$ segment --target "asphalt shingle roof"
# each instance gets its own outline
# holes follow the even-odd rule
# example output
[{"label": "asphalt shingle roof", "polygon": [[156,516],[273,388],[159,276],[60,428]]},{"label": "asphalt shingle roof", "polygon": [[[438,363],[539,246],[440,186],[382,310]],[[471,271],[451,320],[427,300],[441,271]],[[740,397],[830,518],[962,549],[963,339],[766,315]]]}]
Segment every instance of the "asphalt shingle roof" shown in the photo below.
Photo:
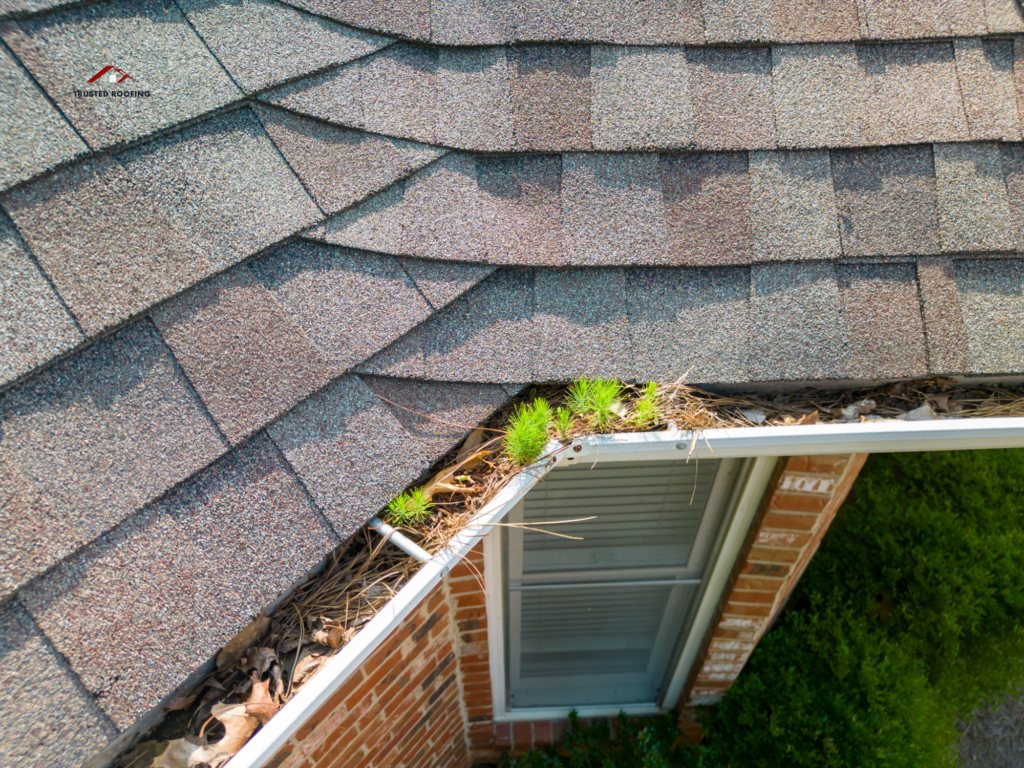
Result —
[{"label": "asphalt shingle roof", "polygon": [[[108,0],[69,7],[59,0],[0,0],[0,93],[5,105],[0,153],[0,602],[0,656],[28,670],[33,683],[0,692],[0,761],[15,768],[74,767],[161,702],[244,624],[515,393],[534,384],[584,375],[721,385],[902,379],[938,375],[1024,375],[1024,12],[1016,0],[770,0],[589,0],[572,4],[537,0]],[[149,97],[78,97],[88,78],[104,66],[122,68]]]}]

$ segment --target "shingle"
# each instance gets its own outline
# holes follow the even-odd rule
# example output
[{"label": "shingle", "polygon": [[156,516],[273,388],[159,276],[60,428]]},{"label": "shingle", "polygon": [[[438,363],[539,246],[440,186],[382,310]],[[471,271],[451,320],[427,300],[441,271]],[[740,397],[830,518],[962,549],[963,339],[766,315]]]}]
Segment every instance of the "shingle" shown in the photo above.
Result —
[{"label": "shingle", "polygon": [[840,247],[835,198],[828,153],[824,151],[803,152],[754,152],[750,156],[751,215],[755,260],[829,259],[839,257]]},{"label": "shingle", "polygon": [[868,143],[870,113],[879,106],[871,102],[868,84],[858,60],[858,48],[852,45],[772,46],[773,92],[779,144],[785,147],[834,147],[863,145]]},{"label": "shingle", "polygon": [[[171,0],[121,0],[38,16],[18,23],[0,33],[93,149],[137,138],[212,110],[242,96]],[[150,97],[136,98],[99,97],[77,98],[74,90],[94,90],[98,88],[114,93],[116,87],[152,92]],[[119,86],[102,80],[92,85],[86,82],[105,66],[113,66],[128,73],[132,79]]]},{"label": "shingle", "polygon": [[993,34],[1010,33],[1024,33],[1024,10],[1016,0],[985,0],[986,20],[989,32]]},{"label": "shingle", "polygon": [[999,148],[1003,173],[1006,186],[1010,220],[1015,238],[1014,248],[1019,252],[1024,253],[1024,144],[1001,144]]},{"label": "shingle", "polygon": [[625,272],[620,269],[542,269],[535,273],[535,308],[534,321],[540,340],[535,371],[537,380],[572,380],[584,376],[602,378],[630,378],[635,368],[625,301]]},{"label": "shingle", "polygon": [[442,45],[493,45],[506,43],[516,39],[508,0],[433,0],[430,4],[430,36],[432,42]]},{"label": "shingle", "polygon": [[835,272],[832,264],[806,264],[755,265],[751,269],[751,341],[749,363],[750,380],[778,381],[790,379],[805,380],[837,378],[843,374],[846,342],[841,313],[839,292]]},{"label": "shingle", "polygon": [[428,40],[430,33],[430,0],[396,0],[386,3],[381,3],[377,0],[288,0],[289,4],[323,16],[334,18],[346,24],[404,37],[421,40]]},{"label": "shingle", "polygon": [[270,429],[271,435],[340,536],[347,538],[423,472],[430,465],[419,444],[413,441],[388,409],[358,377],[347,375],[302,404]]},{"label": "shingle", "polygon": [[0,144],[0,189],[9,187],[34,176],[52,167],[81,155],[88,149],[66,121],[47,99],[6,48],[0,45],[0,100],[4,105],[0,120],[0,131],[5,139]]},{"label": "shingle", "polygon": [[182,7],[189,20],[238,85],[248,93],[333,65],[338,65],[369,54],[391,43],[390,39],[344,27],[326,19],[304,13],[274,0],[240,0],[212,3],[207,0],[183,0]]},{"label": "shingle", "polygon": [[445,120],[446,116],[439,113],[436,92],[439,52],[435,49],[418,47],[400,42],[364,60],[360,72],[360,90],[362,105],[363,127],[369,131],[429,143],[436,143],[437,137],[435,121]]},{"label": "shingle", "polygon": [[358,128],[363,128],[363,110],[360,89],[361,61],[340,68],[294,82],[260,95],[262,101],[333,123]]},{"label": "shingle", "polygon": [[914,264],[840,264],[835,267],[847,344],[842,373],[845,378],[863,379],[923,377],[927,372],[927,365],[924,334]]},{"label": "shingle", "polygon": [[934,146],[939,224],[943,250],[956,252],[1010,250],[1014,247],[1014,238],[1011,228],[1009,207],[998,148],[996,144],[938,144]]},{"label": "shingle", "polygon": [[431,313],[430,308],[393,257],[321,245],[299,240],[273,252],[252,265],[252,270],[273,294],[338,373],[366,359],[427,318]]},{"label": "shingle", "polygon": [[859,0],[863,23],[867,29],[866,37],[887,40],[981,35],[986,33],[984,0],[921,0],[911,5],[902,0]]},{"label": "shingle", "polygon": [[401,181],[360,203],[331,217],[320,225],[304,233],[306,237],[334,244],[391,254],[404,254],[407,250],[407,239],[404,232],[404,222],[408,215],[407,206],[404,201],[405,183]]},{"label": "shingle", "polygon": [[739,48],[733,49],[695,48],[686,50],[690,81],[690,101],[694,118],[693,141],[701,149],[773,149],[777,143],[772,87],[771,54],[769,48]]},{"label": "shingle", "polygon": [[510,77],[504,47],[446,50],[439,51],[436,79],[436,141],[440,144],[469,150],[510,151],[513,143],[513,121],[510,90]]},{"label": "shingle", "polygon": [[805,0],[741,0],[702,0],[708,42],[738,42],[759,41],[788,43],[842,41],[856,40],[861,37],[856,0],[827,0],[820,2]]},{"label": "shingle", "polygon": [[750,189],[747,154],[694,154],[662,155],[660,161],[665,203],[669,250],[675,263],[696,265],[745,264],[751,262],[753,245],[750,233]]},{"label": "shingle", "polygon": [[637,381],[674,382],[685,376],[688,383],[742,382],[747,380],[747,362],[750,330],[749,311],[749,270],[740,268],[716,269],[639,269],[627,271],[626,295],[631,335],[634,340]]},{"label": "shingle", "polygon": [[4,395],[0,402],[1,452],[59,514],[36,533],[36,541],[46,537],[43,553],[21,572],[27,577],[51,564],[52,560],[68,554],[219,456],[226,449],[216,429],[151,323],[145,320],[102,341],[69,360],[60,363]]},{"label": "shingle", "polygon": [[512,48],[509,53],[509,60],[512,70],[511,100],[513,105],[516,149],[520,151],[540,151],[586,149],[591,148],[591,86],[590,81],[591,59],[590,46],[574,46],[552,45],[546,46]]},{"label": "shingle", "polygon": [[657,154],[623,154],[615,155],[572,154],[563,156],[562,201],[564,246],[570,263],[577,266],[604,264],[669,263],[665,208],[662,194]]},{"label": "shingle", "polygon": [[1021,128],[1022,135],[1024,135],[1024,36],[1014,38],[1013,49],[1013,74],[1012,74],[1016,96],[1017,110]]},{"label": "shingle", "polygon": [[426,260],[413,258],[403,258],[398,260],[423,296],[435,310],[441,309],[491,274],[497,267],[487,265],[462,264],[454,262]]},{"label": "shingle", "polygon": [[693,112],[690,94],[690,74],[685,53],[681,48],[664,47],[594,46],[591,50],[592,125],[594,148],[605,150],[640,150],[656,148],[685,148],[693,145]]},{"label": "shingle", "polygon": [[407,254],[431,258],[476,261],[485,261],[488,255],[485,227],[494,217],[490,198],[482,194],[478,186],[475,160],[467,155],[453,153],[406,180],[402,209],[403,245]]},{"label": "shingle", "polygon": [[674,0],[670,2],[646,2],[642,0],[628,0],[624,2],[552,3],[545,0],[506,0],[517,39],[528,41],[557,40],[598,41],[641,44],[692,43],[703,43],[703,25],[698,0]]},{"label": "shingle", "polygon": [[0,384],[6,384],[80,342],[84,338],[52,287],[30,256],[6,215],[0,212]]},{"label": "shingle", "polygon": [[871,93],[870,109],[867,114],[870,125],[868,144],[903,144],[937,141],[969,141],[969,133],[952,44],[948,42],[857,46],[857,56]]},{"label": "shingle", "polygon": [[224,273],[158,309],[153,315],[154,322],[223,433],[233,443],[237,443],[313,392],[327,384],[335,371],[263,286],[243,266]]},{"label": "shingle", "polygon": [[89,160],[12,192],[2,201],[37,260],[86,332],[92,334],[111,326],[212,273],[217,267],[207,255],[191,247],[176,229],[143,195],[117,160],[108,156]]},{"label": "shingle", "polygon": [[456,300],[413,331],[360,367],[361,372],[381,375],[432,379],[441,381],[502,382],[533,380],[539,342],[533,323],[533,271],[504,269],[496,272],[474,289]]},{"label": "shingle", "polygon": [[927,342],[928,368],[930,374],[952,374],[968,372],[971,368],[967,332],[958,292],[952,258],[918,258],[917,277],[921,299],[921,306]]},{"label": "shingle", "polygon": [[27,14],[45,10],[50,10],[57,7],[70,4],[76,0],[0,0],[0,17],[4,17],[12,14]]},{"label": "shingle", "polygon": [[841,151],[833,152],[831,156],[832,175],[838,204],[843,255],[895,255],[939,252],[938,225],[936,209],[935,174],[930,146]]},{"label": "shingle", "polygon": [[23,593],[27,608],[90,691],[118,728],[125,728],[172,691],[278,595],[317,564],[335,542],[271,441],[262,435],[243,446],[28,587]]},{"label": "shingle", "polygon": [[1018,116],[1013,79],[1013,41],[999,41],[971,39],[955,41],[956,64],[969,125],[971,140],[995,140],[1018,141],[1021,136],[1021,126]]},{"label": "shingle", "polygon": [[3,693],[0,697],[0,763],[10,768],[78,768],[115,737],[118,732],[76,679],[66,663],[47,641],[44,635],[16,600],[0,607],[0,681]]},{"label": "shingle", "polygon": [[322,218],[315,204],[285,162],[251,110],[241,110],[209,121],[129,151],[121,157],[132,178],[188,239],[195,246],[218,266],[232,264],[265,248]]},{"label": "shingle", "polygon": [[518,156],[497,158],[477,158],[476,165],[479,189],[489,204],[484,208],[493,212],[493,220],[486,222],[488,258],[497,263],[527,265],[552,265],[566,262],[562,244],[561,161],[560,156]]},{"label": "shingle", "polygon": [[1018,260],[969,260],[953,262],[970,352],[972,373],[1024,373],[1024,357],[1020,352],[1024,347],[1024,265]]},{"label": "shingle", "polygon": [[[432,463],[449,451],[480,423],[486,419],[507,400],[507,395],[501,387],[494,385],[420,381],[373,377],[363,377],[364,383],[381,399],[394,417],[408,433],[419,441],[427,461]],[[485,434],[488,439],[495,435]]]},{"label": "shingle", "polygon": [[257,106],[256,110],[267,132],[321,209],[328,213],[334,213],[383,189],[443,155],[446,150],[412,142],[387,138],[309,120],[284,111]]}]

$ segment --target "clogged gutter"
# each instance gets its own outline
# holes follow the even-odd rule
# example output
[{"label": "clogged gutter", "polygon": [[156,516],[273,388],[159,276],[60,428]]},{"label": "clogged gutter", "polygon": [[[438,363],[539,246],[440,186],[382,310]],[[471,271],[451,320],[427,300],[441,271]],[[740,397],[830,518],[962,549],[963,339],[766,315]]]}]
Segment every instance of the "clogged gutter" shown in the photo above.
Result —
[{"label": "clogged gutter", "polygon": [[[674,429],[692,431],[695,443],[701,431],[726,427],[779,426],[869,421],[1024,416],[1024,391],[1005,387],[960,385],[947,378],[857,390],[831,391],[803,390],[778,394],[719,395],[681,384],[632,388],[613,382],[582,380],[568,387],[539,387],[495,414],[486,424],[473,430],[462,446],[439,462],[439,469],[426,484],[398,496],[383,517],[433,555],[440,552],[524,466],[533,461],[552,438],[563,443],[595,433],[647,432]],[[422,565],[367,526],[333,554],[321,575],[300,586],[269,616],[259,617],[218,653],[216,671],[189,692],[165,705],[166,718],[152,736],[114,762],[121,768],[178,768],[222,765],[385,606]]]}]

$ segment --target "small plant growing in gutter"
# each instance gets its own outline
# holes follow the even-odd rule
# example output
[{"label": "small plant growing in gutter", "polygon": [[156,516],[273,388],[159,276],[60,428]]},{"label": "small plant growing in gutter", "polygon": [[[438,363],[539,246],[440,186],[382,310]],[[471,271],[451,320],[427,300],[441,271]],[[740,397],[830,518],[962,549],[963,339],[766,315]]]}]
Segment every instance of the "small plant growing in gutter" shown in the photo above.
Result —
[{"label": "small plant growing in gutter", "polygon": [[661,418],[657,400],[657,383],[651,382],[643,387],[641,396],[635,401],[633,420],[636,427],[640,429],[647,429],[657,424]]},{"label": "small plant growing in gutter", "polygon": [[598,431],[607,431],[613,422],[623,411],[622,397],[624,393],[624,386],[616,379],[593,379],[581,378],[569,387],[566,393],[566,403],[573,412],[592,421],[594,428]]},{"label": "small plant growing in gutter", "polygon": [[520,404],[513,412],[509,420],[505,440],[505,452],[517,467],[523,467],[533,462],[540,454],[547,442],[547,432],[553,420],[551,408],[546,400],[539,398],[529,405]]},{"label": "small plant growing in gutter", "polygon": [[569,439],[569,435],[572,425],[572,412],[569,408],[563,407],[559,407],[556,413],[555,420],[555,427],[558,433],[560,440],[565,441]]},{"label": "small plant growing in gutter", "polygon": [[423,488],[417,488],[402,493],[388,505],[387,521],[395,527],[407,527],[421,523],[431,514],[433,507],[431,500]]},{"label": "small plant growing in gutter", "polygon": [[569,386],[565,395],[565,402],[569,409],[578,416],[586,416],[589,412],[591,397],[591,392],[592,380],[585,378],[581,378]]}]

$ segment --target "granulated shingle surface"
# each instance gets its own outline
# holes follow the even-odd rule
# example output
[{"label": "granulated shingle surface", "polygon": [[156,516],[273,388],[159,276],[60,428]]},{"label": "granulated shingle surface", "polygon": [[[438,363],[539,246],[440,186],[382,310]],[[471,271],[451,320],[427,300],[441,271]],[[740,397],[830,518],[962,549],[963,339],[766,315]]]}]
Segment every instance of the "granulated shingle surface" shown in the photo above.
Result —
[{"label": "granulated shingle surface", "polygon": [[1006,33],[1024,33],[1024,11],[1016,0],[985,0],[986,14],[986,21],[989,32],[993,34]]},{"label": "granulated shingle surface", "polygon": [[927,373],[925,342],[914,264],[877,264],[849,265],[839,264],[836,268],[843,324],[847,343],[843,364],[843,375],[853,379],[869,379],[899,377],[924,377]]},{"label": "granulated shingle surface", "polygon": [[267,132],[321,209],[328,213],[334,213],[382,189],[443,155],[446,150],[428,145],[376,136],[307,119],[281,110],[256,107],[257,112]]},{"label": "granulated shingle surface", "polygon": [[922,38],[961,35],[965,36],[985,34],[987,30],[985,20],[985,0],[961,0],[957,2],[946,0],[927,0],[911,5],[899,0],[862,0],[859,4],[863,22],[866,26],[866,36],[877,39]]},{"label": "granulated shingle surface", "polygon": [[572,380],[582,377],[610,378],[621,377],[635,369],[625,301],[625,271],[620,269],[542,269],[535,272],[535,304],[534,323],[540,339],[535,374],[537,380]]},{"label": "granulated shingle surface", "polygon": [[366,359],[427,318],[431,313],[431,309],[393,257],[299,241],[274,251],[252,265],[252,270],[267,287],[330,364],[332,373],[337,374]]},{"label": "granulated shingle surface", "polygon": [[424,297],[435,310],[442,308],[490,275],[497,267],[486,265],[464,264],[452,262],[427,260],[412,258],[403,258],[398,260]]},{"label": "granulated shingle surface", "polygon": [[840,245],[835,199],[828,152],[823,151],[803,152],[754,152],[750,154],[751,218],[755,260],[830,259],[839,257]]},{"label": "granulated shingle surface", "polygon": [[831,155],[831,167],[839,213],[843,255],[873,255],[932,254],[940,252],[935,194],[935,176],[931,147],[924,146],[844,151],[834,151]]},{"label": "granulated shingle surface", "polygon": [[0,681],[6,694],[0,701],[0,762],[9,768],[78,768],[117,735],[116,729],[77,681],[73,674],[17,600],[0,607]]},{"label": "granulated shingle surface", "polygon": [[623,2],[551,3],[541,0],[503,0],[503,4],[508,8],[517,40],[574,40],[656,44],[669,43],[694,43],[703,41],[703,28],[699,3],[695,0],[682,0],[678,2],[645,2],[641,0],[627,0]]},{"label": "granulated shingle surface", "polygon": [[692,144],[692,111],[690,103],[689,69],[683,49],[669,47],[653,48],[645,47],[593,46],[591,50],[592,124],[594,148],[601,150],[640,150],[668,147],[685,147]]},{"label": "granulated shingle surface", "polygon": [[1002,166],[1006,187],[1011,226],[1015,237],[1015,249],[1019,252],[1024,252],[1024,144],[1004,144],[999,147]]},{"label": "granulated shingle surface", "polygon": [[216,265],[206,253],[193,249],[166,217],[147,199],[118,162],[109,156],[87,161],[12,192],[2,201],[36,258],[86,332],[91,334],[113,325],[215,271]]},{"label": "granulated shingle surface", "polygon": [[430,0],[397,0],[383,4],[374,0],[289,0],[289,4],[306,10],[315,14],[337,19],[347,24],[408,38],[426,40],[430,33]]},{"label": "granulated shingle surface", "polygon": [[357,376],[345,376],[302,404],[270,429],[270,434],[341,537],[346,539],[430,465],[417,441],[405,431],[389,410]]},{"label": "granulated shingle surface", "polygon": [[362,62],[352,64],[288,84],[259,95],[262,101],[337,124],[359,128],[363,128],[363,108],[359,87]]},{"label": "granulated shingle surface", "polygon": [[667,220],[669,248],[676,263],[699,265],[743,264],[751,262],[753,245],[750,233],[750,187],[747,154],[696,154],[662,155],[660,162]]},{"label": "granulated shingle surface", "polygon": [[934,146],[939,226],[943,250],[959,252],[970,251],[980,252],[1012,249],[1014,242],[1010,221],[1009,206],[998,147],[994,144],[938,144]]},{"label": "granulated shingle surface", "polygon": [[758,0],[701,0],[708,42],[736,42],[759,41],[788,42],[817,41],[847,41],[860,38],[856,0],[827,0],[823,2],[810,3],[805,0],[775,0],[769,3]]},{"label": "granulated shingle surface", "polygon": [[[103,340],[75,357],[58,364],[0,398],[0,451],[60,515],[35,535],[48,537],[47,551],[56,558],[89,541],[177,483],[195,473],[226,450],[217,430],[151,323],[144,321]],[[31,561],[36,573],[53,562],[44,556]]]},{"label": "granulated shingle surface", "polygon": [[5,17],[11,14],[20,13],[31,13],[50,9],[69,4],[75,0],[0,0],[0,17]]},{"label": "granulated shingle surface", "polygon": [[690,102],[695,121],[692,138],[697,148],[718,150],[731,149],[753,150],[774,148],[777,143],[772,87],[771,53],[768,48],[737,49],[693,48],[685,51],[690,75]]},{"label": "granulated shingle surface", "polygon": [[224,459],[35,582],[23,593],[27,608],[91,693],[104,692],[98,703],[120,729],[130,725],[212,655],[282,591],[312,568],[335,542],[275,447],[262,435]]},{"label": "granulated shingle surface", "polygon": [[563,156],[562,199],[563,222],[562,227],[563,241],[569,261],[575,265],[608,264],[665,263],[668,259],[666,219],[657,156],[652,154],[569,154]]},{"label": "granulated shingle surface", "polygon": [[1019,260],[984,260],[957,260],[953,265],[968,341],[973,372],[1024,372],[1024,362],[1019,351],[1024,347],[1024,267]]},{"label": "granulated shingle surface", "polygon": [[304,233],[305,237],[335,244],[385,253],[402,254],[407,252],[407,242],[403,225],[407,214],[407,206],[404,201],[405,181],[400,181],[385,190],[354,206],[337,214],[320,225]]},{"label": "granulated shingle surface", "polygon": [[480,193],[489,201],[486,209],[493,211],[493,221],[480,223],[487,226],[488,257],[497,263],[528,265],[554,265],[566,262],[562,242],[562,225],[561,188],[562,165],[560,156],[522,156],[495,158],[477,158],[476,169]]},{"label": "granulated shingle surface", "polygon": [[359,87],[362,104],[363,127],[368,131],[430,143],[436,143],[435,121],[443,118],[439,112],[435,87],[439,53],[436,49],[424,48],[398,43],[362,61]]},{"label": "granulated shingle surface", "polygon": [[511,91],[516,149],[520,151],[544,151],[591,148],[591,88],[590,83],[591,55],[589,46],[553,46],[512,48],[508,55],[512,73]]},{"label": "granulated shingle surface", "polygon": [[22,375],[51,358],[69,349],[82,340],[83,336],[47,280],[31,258],[6,215],[0,212],[0,384],[4,384]]},{"label": "granulated shingle surface", "polygon": [[147,199],[156,204],[193,245],[219,266],[234,263],[321,219],[322,215],[284,160],[251,110],[242,110],[212,120],[126,153],[122,158],[134,182],[143,189]]},{"label": "granulated shingle surface", "polygon": [[466,50],[443,50],[439,51],[436,81],[436,141],[442,145],[475,150],[508,151],[513,147],[513,121],[510,88],[510,78],[505,49],[495,47]]},{"label": "granulated shingle surface", "polygon": [[391,39],[348,28],[319,17],[304,13],[274,0],[235,0],[231,2],[213,2],[209,0],[182,0],[182,9],[214,54],[244,91],[248,93],[333,65],[339,64],[364,56],[388,45]]},{"label": "granulated shingle surface", "polygon": [[928,366],[930,374],[946,374],[971,370],[970,353],[966,328],[952,258],[918,258],[917,267],[917,277],[921,300],[921,312],[927,340]]},{"label": "granulated shingle surface", "polygon": [[432,42],[442,45],[488,45],[505,43],[515,39],[512,18],[509,12],[509,4],[503,0],[432,0],[430,4],[430,36]]},{"label": "granulated shingle surface", "polygon": [[674,382],[686,374],[688,381],[705,383],[746,381],[750,326],[748,301],[750,288],[749,270],[740,268],[721,269],[627,269],[626,295],[630,328],[635,353],[637,381]]},{"label": "granulated shingle surface", "polygon": [[361,379],[384,403],[391,413],[407,432],[419,441],[428,462],[435,461],[451,449],[479,424],[486,419],[507,400],[508,396],[500,386],[493,385],[403,380],[366,376]]},{"label": "granulated shingle surface", "polygon": [[847,340],[842,321],[839,292],[834,267],[830,264],[812,264],[755,265],[751,269],[751,339],[749,363],[750,380],[823,379],[844,377]]},{"label": "granulated shingle surface", "polygon": [[223,432],[232,443],[237,443],[313,392],[327,384],[336,370],[324,358],[263,285],[256,281],[246,266],[227,271],[159,309],[152,315],[157,327]]},{"label": "granulated shingle surface", "polygon": [[[240,92],[191,27],[182,13],[170,0],[122,0],[33,17],[6,28],[0,34],[93,149],[133,139],[212,110],[240,97]],[[76,98],[74,90],[106,90],[110,92],[123,89],[151,91],[150,98]],[[122,83],[112,83],[106,78],[92,84],[86,82],[105,66],[115,66],[133,78]]]},{"label": "granulated shingle surface", "polygon": [[1021,124],[1018,114],[1013,79],[1013,41],[955,40],[957,70],[962,87],[971,140],[992,140],[1019,141],[1021,136]]},{"label": "granulated shingle surface", "polygon": [[62,162],[70,160],[86,151],[86,146],[56,109],[50,103],[24,70],[5,48],[0,45],[0,100],[4,105],[0,120],[4,140],[0,145],[0,189],[10,187]]}]

